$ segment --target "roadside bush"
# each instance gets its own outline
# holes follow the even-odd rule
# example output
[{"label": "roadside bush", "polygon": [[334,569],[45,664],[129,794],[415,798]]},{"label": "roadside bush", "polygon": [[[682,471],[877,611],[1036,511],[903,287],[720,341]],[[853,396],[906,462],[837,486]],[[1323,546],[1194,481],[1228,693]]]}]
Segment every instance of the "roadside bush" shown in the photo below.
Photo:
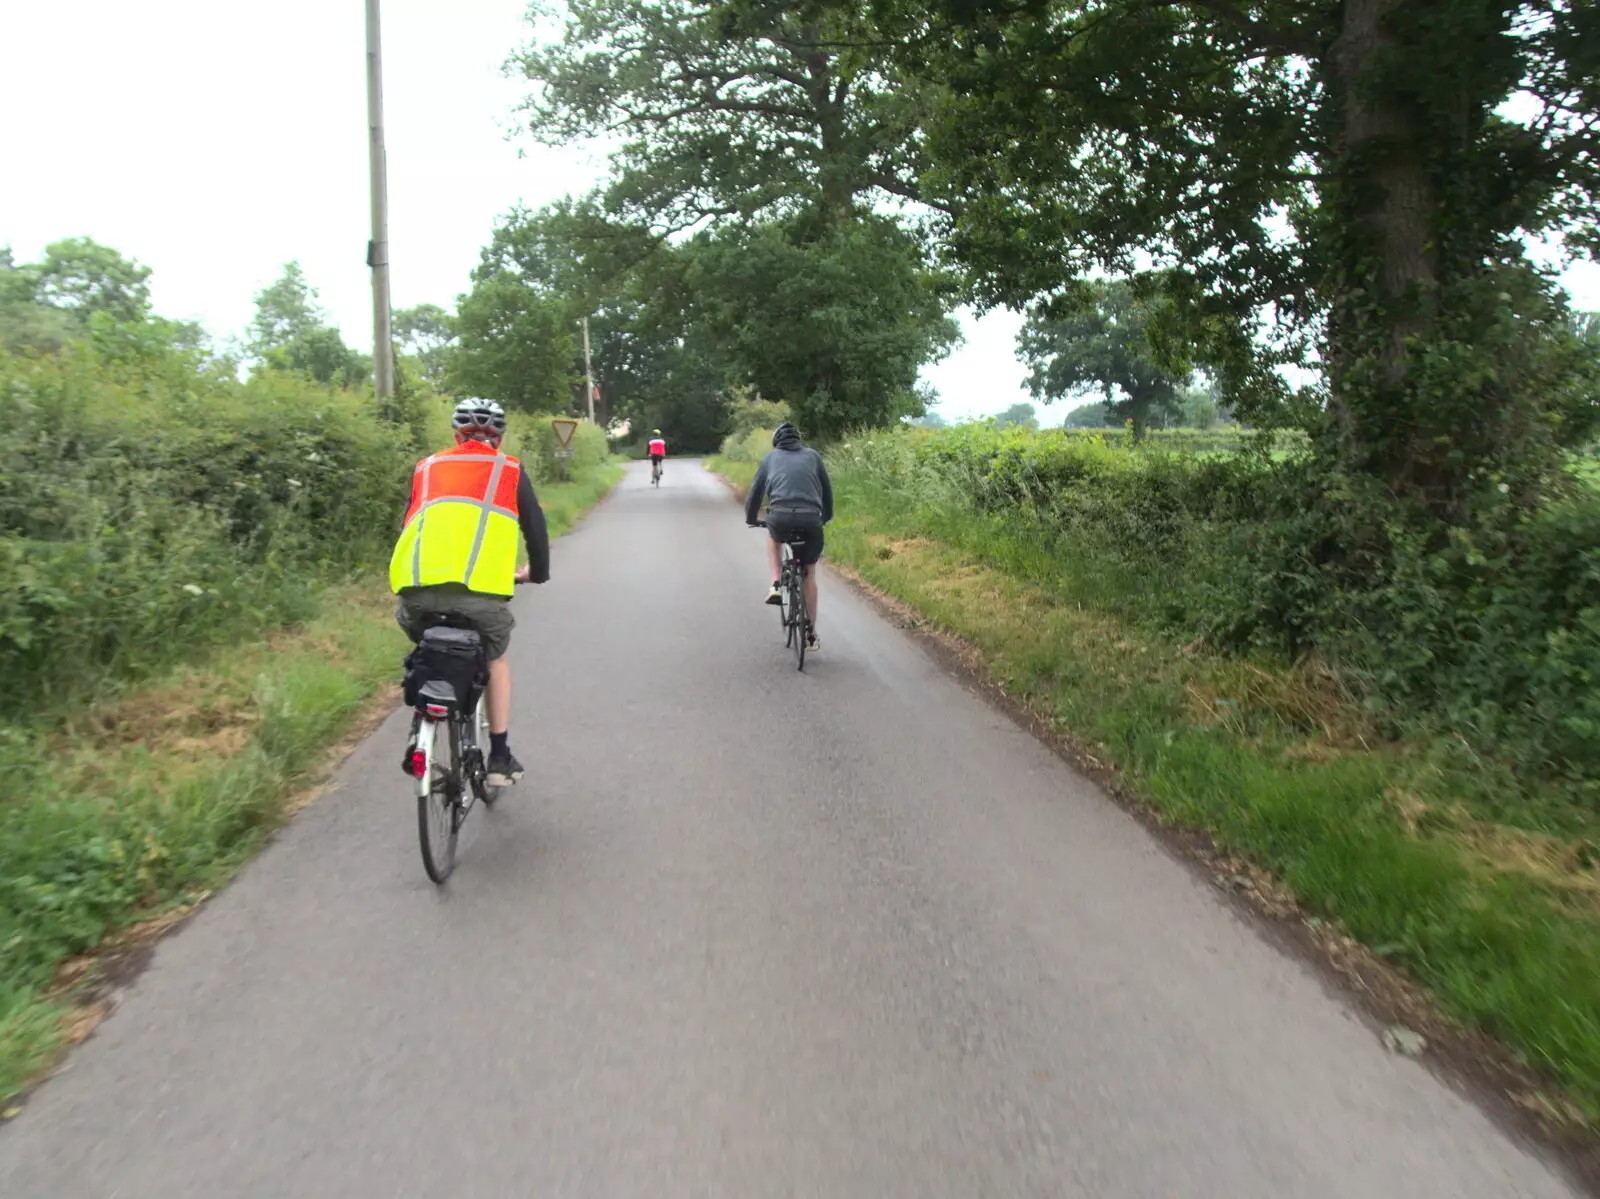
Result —
[{"label": "roadside bush", "polygon": [[1072,590],[1124,615],[1238,652],[1264,651],[1294,660],[1314,653],[1368,697],[1373,711],[1397,730],[1417,726],[1458,737],[1511,763],[1521,773],[1560,780],[1591,807],[1600,809],[1600,493],[1575,478],[1565,494],[1536,512],[1519,511],[1490,492],[1471,523],[1451,528],[1409,519],[1393,505],[1302,455],[1276,460],[1266,452],[1178,453],[1155,441],[1132,447],[1096,435],[973,426],[857,436],[831,451],[836,464],[935,512],[944,504],[977,511],[997,523],[986,553],[1047,587],[1070,577]]},{"label": "roadside bush", "polygon": [[765,430],[769,432],[781,424],[792,420],[790,406],[782,401],[754,401],[734,403],[730,408],[729,437],[742,438],[756,430]]},{"label": "roadside bush", "polygon": [[1219,549],[1234,565],[1234,580],[1211,597],[1207,617],[1220,639],[1235,645],[1264,644],[1297,654],[1314,650],[1359,675],[1377,711],[1398,726],[1417,719],[1505,757],[1524,775],[1552,775],[1572,785],[1590,807],[1600,809],[1600,517],[1600,495],[1579,484],[1532,513],[1490,502],[1470,523],[1442,529],[1407,521],[1380,497],[1363,495],[1308,468],[1289,478],[1272,512],[1257,528],[1237,530]]},{"label": "roadside bush", "polygon": [[387,556],[411,458],[409,430],[379,419],[370,398],[269,371],[242,383],[183,355],[147,352],[134,367],[80,347],[49,356],[0,357],[0,543],[0,718],[90,692],[109,681],[140,676],[243,628],[294,620],[308,611],[310,583],[372,565]]},{"label": "roadside bush", "polygon": [[[534,484],[558,481],[562,474],[561,461],[556,454],[560,448],[549,416],[512,413],[508,415],[508,430],[505,444],[507,451],[521,460],[529,471]],[[611,456],[610,443],[603,428],[582,420],[575,429],[570,449],[574,457],[566,461],[569,475],[588,473],[597,468]]]},{"label": "roadside bush", "polygon": [[721,457],[730,461],[758,464],[772,448],[773,428],[753,428],[742,434],[731,434],[724,440],[721,451]]}]

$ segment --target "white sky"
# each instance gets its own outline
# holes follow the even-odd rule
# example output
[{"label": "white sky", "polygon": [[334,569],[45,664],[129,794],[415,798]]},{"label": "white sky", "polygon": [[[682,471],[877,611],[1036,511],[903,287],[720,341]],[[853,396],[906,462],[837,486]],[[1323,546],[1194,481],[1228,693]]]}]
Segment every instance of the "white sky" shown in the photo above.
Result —
[{"label": "white sky", "polygon": [[[253,294],[297,258],[348,343],[370,349],[370,284],[365,262],[369,209],[366,145],[364,6],[359,0],[280,0],[266,7],[201,0],[73,0],[72,4],[18,1],[0,5],[0,155],[9,175],[0,189],[0,240],[26,262],[59,237],[90,236],[151,267],[154,304],[162,315],[199,320],[219,338],[242,332],[253,311]],[[523,0],[383,0],[393,303],[454,305],[496,217],[520,201],[533,207],[592,185],[604,164],[583,151],[550,150],[504,136],[524,88],[499,74],[502,61],[524,39]],[[1001,311],[975,321],[963,313],[966,343],[924,375],[941,393],[946,418],[999,411],[1026,397],[1013,347],[1021,316]],[[1590,264],[1568,277],[1580,305],[1600,309],[1600,269]]]}]

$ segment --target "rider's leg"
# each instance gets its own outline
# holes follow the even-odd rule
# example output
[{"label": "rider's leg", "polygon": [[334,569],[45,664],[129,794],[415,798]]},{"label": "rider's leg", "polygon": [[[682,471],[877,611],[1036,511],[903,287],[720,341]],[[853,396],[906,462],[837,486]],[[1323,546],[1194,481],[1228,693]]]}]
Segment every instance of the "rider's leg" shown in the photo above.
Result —
[{"label": "rider's leg", "polygon": [[806,543],[800,550],[806,565],[804,580],[804,595],[810,624],[814,629],[818,622],[819,584],[820,567],[819,562],[824,546],[824,534],[820,522],[808,529]]},{"label": "rider's leg", "polygon": [[487,691],[490,734],[505,734],[508,730],[512,691],[512,678],[508,658],[504,655],[489,662],[489,681]]},{"label": "rider's leg", "polygon": [[768,543],[768,554],[771,573],[771,581],[775,586],[781,579],[781,555],[780,546],[778,542],[769,538]]},{"label": "rider's leg", "polygon": [[511,753],[508,738],[508,726],[512,693],[511,673],[508,658],[503,654],[498,658],[491,660],[487,693],[490,728],[490,741],[487,778],[491,786],[502,787],[516,783],[523,775],[523,768]]}]

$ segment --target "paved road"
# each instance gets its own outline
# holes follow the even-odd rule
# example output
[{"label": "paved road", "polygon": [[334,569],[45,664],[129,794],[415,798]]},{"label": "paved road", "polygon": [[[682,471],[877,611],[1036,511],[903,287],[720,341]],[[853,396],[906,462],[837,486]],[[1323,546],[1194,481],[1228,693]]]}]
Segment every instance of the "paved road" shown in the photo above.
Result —
[{"label": "paved road", "polygon": [[0,1194],[8,1199],[306,1197],[907,1197],[1400,1197],[1568,1196],[1566,1184],[1415,1063],[1386,1055],[1372,1032],[1299,965],[1274,952],[1090,785],[963,688],[864,604],[824,581],[822,653],[797,676],[764,606],[761,546],[717,483],[681,462],[654,493],[641,469],[554,552],[555,583],[519,596],[515,663],[521,708],[512,743],[533,773],[496,811],[475,813],[448,889],[431,887],[418,864],[412,801],[396,766],[406,718],[399,713],[350,759],[332,790],[158,954],[121,1009],[0,1136]]}]

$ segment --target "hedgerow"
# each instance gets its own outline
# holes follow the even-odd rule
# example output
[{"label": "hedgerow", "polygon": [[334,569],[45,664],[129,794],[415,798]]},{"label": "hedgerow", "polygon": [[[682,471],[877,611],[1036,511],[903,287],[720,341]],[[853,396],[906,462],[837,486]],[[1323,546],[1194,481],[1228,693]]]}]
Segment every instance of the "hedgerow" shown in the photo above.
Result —
[{"label": "hedgerow", "polygon": [[1106,605],[1143,621],[1238,652],[1263,651],[1296,660],[1314,654],[1342,673],[1380,719],[1394,727],[1424,725],[1501,756],[1518,769],[1570,785],[1594,808],[1600,803],[1600,495],[1575,475],[1535,509],[1497,502],[1492,488],[1469,521],[1452,526],[1407,517],[1364,481],[1337,474],[1307,453],[1276,459],[1263,448],[1224,454],[1190,454],[1155,445],[1125,445],[1082,434],[975,426],[858,436],[833,450],[853,468],[930,502],[975,507],[1054,552],[1032,560],[1106,575]]}]

